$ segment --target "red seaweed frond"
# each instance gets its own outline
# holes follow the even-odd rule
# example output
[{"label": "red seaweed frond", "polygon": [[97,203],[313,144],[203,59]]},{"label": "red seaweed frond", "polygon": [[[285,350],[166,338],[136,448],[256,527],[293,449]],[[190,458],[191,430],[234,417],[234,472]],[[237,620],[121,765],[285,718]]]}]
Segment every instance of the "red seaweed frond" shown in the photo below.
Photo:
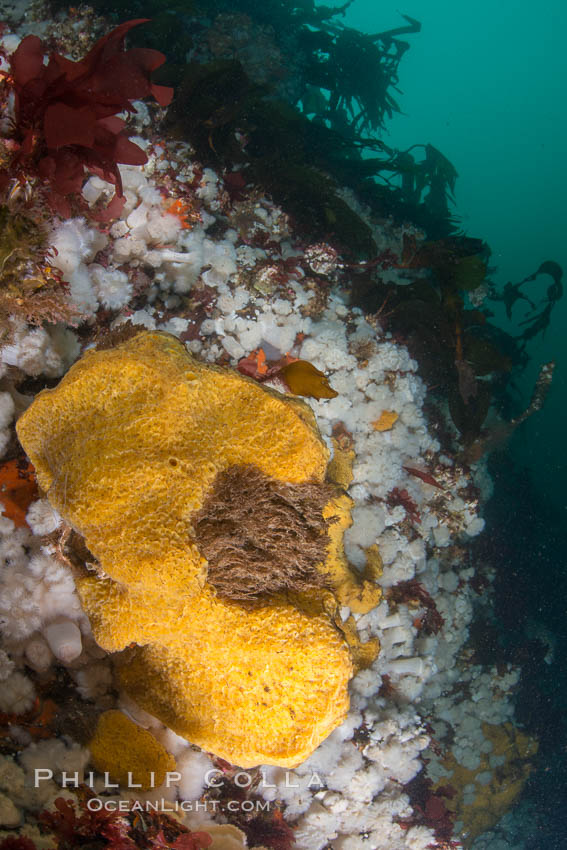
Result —
[{"label": "red seaweed frond", "polygon": [[247,823],[239,824],[247,836],[249,846],[261,845],[272,850],[290,850],[296,841],[293,830],[286,822],[280,810],[275,808],[268,816],[262,815],[256,817]]},{"label": "red seaweed frond", "polygon": [[416,578],[400,583],[388,590],[389,600],[397,604],[415,604],[426,609],[423,617],[419,618],[419,627],[425,634],[435,634],[439,632],[444,623],[444,619],[438,611],[434,600],[428,592]]},{"label": "red seaweed frond", "polygon": [[417,825],[425,825],[434,831],[436,840],[427,846],[432,850],[448,850],[452,848],[462,848],[461,843],[453,839],[455,813],[446,805],[445,800],[455,796],[455,789],[450,786],[434,787],[431,779],[421,771],[415,778],[405,785],[404,789],[409,796],[413,812],[411,816],[398,820],[400,827],[405,830]]},{"label": "red seaweed frond", "polygon": [[41,813],[39,819],[41,825],[52,832],[57,837],[59,848],[71,848],[83,844],[85,838],[89,839],[102,838],[107,839],[107,845],[116,850],[134,850],[136,843],[126,835],[129,825],[122,815],[103,808],[97,811],[91,811],[86,804],[78,814],[72,801],[60,797],[56,799],[54,805],[55,811],[46,810]]},{"label": "red seaweed frond", "polygon": [[387,503],[390,507],[401,506],[405,509],[407,515],[412,522],[419,524],[421,523],[421,518],[417,505],[406,489],[401,489],[396,487],[391,490],[386,499]]},{"label": "red seaweed frond", "polygon": [[403,466],[403,469],[411,475],[420,479],[425,483],[435,487],[442,490],[444,489],[428,471],[422,470],[418,468],[407,466]]},{"label": "red seaweed frond", "polygon": [[13,139],[16,151],[8,169],[9,177],[20,171],[40,178],[50,187],[49,202],[53,209],[65,217],[72,214],[68,196],[80,194],[86,173],[96,174],[116,186],[116,192],[112,213],[116,214],[117,200],[123,195],[118,163],[140,165],[147,161],[146,153],[128,139],[124,120],[116,116],[123,111],[133,112],[132,100],[152,96],[162,106],[169,105],[173,90],[151,83],[150,74],[166,60],[159,51],[140,48],[124,49],[124,39],[129,30],[148,19],[139,19],[125,22],[97,41],[84,58],[76,62],[56,53],[51,54],[48,63],[44,64],[45,45],[36,35],[25,36],[11,58],[11,83],[15,96]]},{"label": "red seaweed frond", "polygon": [[[136,850],[139,846],[153,850],[205,850],[212,842],[212,836],[206,832],[192,832],[183,825],[166,814],[158,812],[144,813],[143,817],[136,812],[121,813],[104,808],[91,810],[87,802],[95,796],[86,786],[80,786],[76,802],[59,797],[54,802],[55,811],[44,810],[38,818],[43,829],[51,832],[57,841],[58,850],[71,850],[89,845],[115,850]],[[28,850],[28,848],[6,848],[6,850]]]}]

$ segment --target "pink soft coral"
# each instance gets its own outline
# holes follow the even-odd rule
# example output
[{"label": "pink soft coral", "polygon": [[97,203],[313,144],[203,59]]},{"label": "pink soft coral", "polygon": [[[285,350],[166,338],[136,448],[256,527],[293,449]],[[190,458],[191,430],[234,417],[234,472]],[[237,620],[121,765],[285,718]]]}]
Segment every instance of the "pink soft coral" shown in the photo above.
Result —
[{"label": "pink soft coral", "polygon": [[134,111],[130,101],[152,95],[161,106],[169,105],[173,92],[172,88],[154,85],[149,74],[164,63],[165,57],[158,51],[141,48],[124,49],[124,39],[130,29],[149,19],[138,19],[123,23],[98,41],[83,59],[75,62],[57,54],[51,54],[48,64],[44,65],[44,45],[37,36],[30,35],[23,39],[11,58],[11,68],[15,100],[15,141],[19,145],[14,164],[50,183],[50,205],[64,216],[71,214],[68,196],[80,193],[86,172],[96,174],[115,185],[117,191],[108,211],[116,215],[121,206],[122,188],[118,164],[142,165],[148,160],[145,153],[129,140],[124,121],[116,115],[123,110]]}]

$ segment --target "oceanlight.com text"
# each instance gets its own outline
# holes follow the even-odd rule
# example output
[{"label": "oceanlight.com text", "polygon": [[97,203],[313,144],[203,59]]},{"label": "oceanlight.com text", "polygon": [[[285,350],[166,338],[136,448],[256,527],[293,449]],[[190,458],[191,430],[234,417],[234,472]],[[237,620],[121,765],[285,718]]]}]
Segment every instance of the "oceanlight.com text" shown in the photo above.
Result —
[{"label": "oceanlight.com text", "polygon": [[[153,800],[127,800],[105,799],[98,797],[88,799],[86,805],[89,810],[94,812],[103,810],[113,812],[126,813],[147,812],[171,813],[180,812],[201,812],[214,813],[220,810],[220,802],[216,800],[200,801],[173,801],[162,798]],[[236,812],[265,812],[270,811],[270,802],[261,800],[230,800],[223,803],[223,811]]]}]

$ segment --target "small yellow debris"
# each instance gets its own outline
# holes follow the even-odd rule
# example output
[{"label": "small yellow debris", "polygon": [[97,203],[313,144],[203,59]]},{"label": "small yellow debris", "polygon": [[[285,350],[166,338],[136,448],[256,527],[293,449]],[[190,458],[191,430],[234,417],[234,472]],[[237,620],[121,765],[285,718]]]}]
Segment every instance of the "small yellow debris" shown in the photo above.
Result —
[{"label": "small yellow debris", "polygon": [[111,779],[126,788],[140,785],[143,791],[153,787],[158,787],[164,782],[167,771],[175,771],[176,765],[175,760],[149,731],[143,729],[118,710],[111,710],[102,714],[99,718],[94,735],[89,744],[93,764],[96,770],[102,773],[108,773]]},{"label": "small yellow debris", "polygon": [[381,432],[387,431],[391,429],[399,417],[398,413],[394,411],[383,411],[378,419],[371,423],[374,430]]},{"label": "small yellow debris", "polygon": [[368,559],[362,576],[349,564],[344,551],[343,534],[352,524],[351,511],[353,502],[346,493],[342,493],[328,503],[324,510],[323,515],[328,518],[337,517],[329,527],[329,537],[330,541],[327,552],[327,557],[322,569],[329,578],[334,595],[341,606],[348,606],[353,613],[365,614],[378,605],[382,597],[381,587],[375,583],[381,573],[377,566],[381,563],[379,552],[373,553],[374,558]]},{"label": "small yellow debris", "polygon": [[329,463],[327,469],[327,479],[346,490],[352,482],[353,478],[353,465],[355,458],[355,451],[351,448],[342,449],[338,440],[332,437],[333,453],[333,458]]},{"label": "small yellow debris", "polygon": [[372,544],[371,546],[365,549],[366,561],[363,573],[364,579],[375,582],[383,575],[383,562],[380,553],[379,548],[377,544]]},{"label": "small yellow debris", "polygon": [[349,647],[353,662],[353,666],[356,673],[371,666],[378,656],[380,651],[380,644],[378,638],[372,638],[364,642],[361,641],[357,630],[356,622],[352,614],[344,622],[338,621],[336,623]]}]

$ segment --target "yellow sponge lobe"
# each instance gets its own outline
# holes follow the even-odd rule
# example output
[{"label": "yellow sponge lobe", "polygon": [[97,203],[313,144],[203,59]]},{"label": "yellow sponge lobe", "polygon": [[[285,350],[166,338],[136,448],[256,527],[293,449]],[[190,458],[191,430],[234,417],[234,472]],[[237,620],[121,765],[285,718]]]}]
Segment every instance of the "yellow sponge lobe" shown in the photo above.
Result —
[{"label": "yellow sponge lobe", "polygon": [[41,392],[17,423],[18,437],[34,464],[39,485],[48,493],[50,503],[84,536],[87,547],[104,566],[105,573],[116,580],[141,589],[159,584],[163,593],[199,593],[206,576],[205,561],[191,540],[191,514],[201,507],[204,495],[218,474],[230,465],[252,463],[268,476],[294,483],[323,477],[328,454],[319,436],[312,413],[304,402],[286,400],[236,372],[198,363],[177,339],[166,334],[146,332],[111,350],[88,351],[71,369],[56,388]]},{"label": "yellow sponge lobe", "polygon": [[176,767],[175,759],[150,732],[140,727],[119,710],[111,710],[104,713],[99,717],[94,735],[89,743],[93,765],[100,773],[108,773],[111,780],[131,789],[140,785],[143,791],[162,785],[168,772],[174,771]]}]

